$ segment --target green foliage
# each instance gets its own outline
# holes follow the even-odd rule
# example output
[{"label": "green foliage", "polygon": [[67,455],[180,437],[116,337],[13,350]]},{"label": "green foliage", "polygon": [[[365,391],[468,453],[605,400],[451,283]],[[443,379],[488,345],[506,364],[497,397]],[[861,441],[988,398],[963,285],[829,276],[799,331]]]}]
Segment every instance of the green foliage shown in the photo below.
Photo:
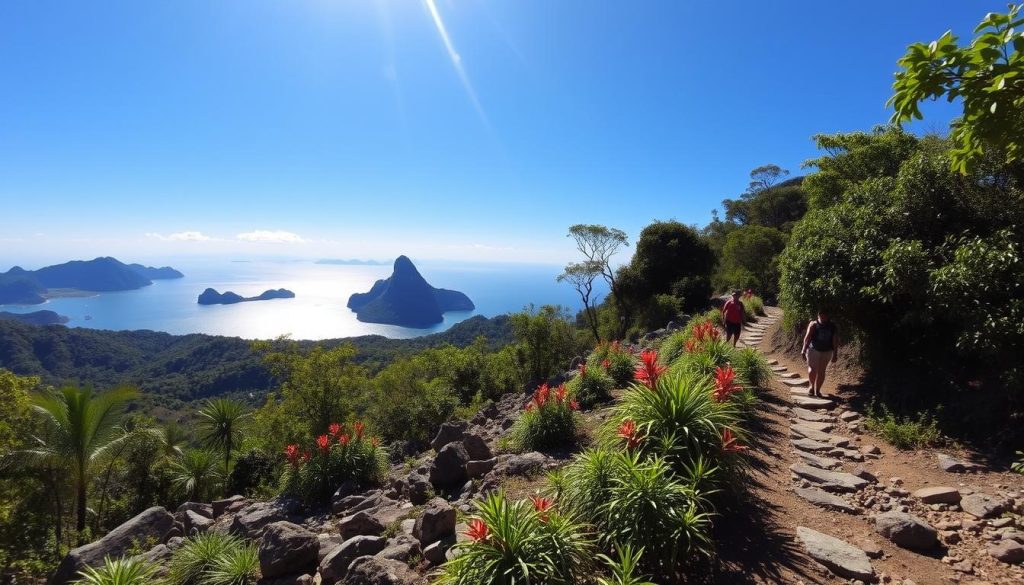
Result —
[{"label": "green foliage", "polygon": [[690,311],[706,307],[711,293],[710,277],[716,261],[713,252],[695,229],[676,221],[656,221],[643,229],[637,242],[635,252],[629,264],[620,269],[615,293],[635,311],[643,309],[655,295],[671,295],[681,300],[684,310]]},{"label": "green foliage", "polygon": [[527,378],[532,381],[546,380],[565,369],[567,362],[576,354],[579,347],[575,330],[566,311],[561,307],[546,305],[536,309],[532,305],[523,311],[510,316],[514,340],[523,357]]},{"label": "green foliage", "polygon": [[646,304],[642,305],[637,312],[635,326],[644,331],[652,330],[661,328],[671,321],[678,320],[683,310],[683,301],[671,294],[656,294],[647,300]]},{"label": "green foliage", "polygon": [[259,567],[258,548],[255,543],[248,543],[235,547],[230,547],[214,559],[214,561],[204,574],[201,580],[201,585],[254,585],[260,577]]},{"label": "green foliage", "polygon": [[747,296],[745,295],[743,299],[746,314],[748,321],[753,320],[760,316],[765,316],[764,305],[765,307],[764,301],[760,296],[756,295]]},{"label": "green foliage", "polygon": [[611,575],[611,579],[597,578],[598,585],[657,585],[647,580],[645,576],[638,575],[643,549],[635,550],[632,545],[614,546],[617,555],[615,559],[601,553],[597,556],[607,566]]},{"label": "green foliage", "polygon": [[623,348],[618,341],[599,343],[593,352],[587,358],[588,371],[597,368],[602,368],[612,379],[616,387],[624,387],[633,381],[637,361],[636,357],[628,350]]},{"label": "green foliage", "polygon": [[410,440],[426,445],[436,432],[438,426],[452,417],[460,403],[458,395],[448,382],[441,378],[430,378],[425,375],[425,370],[434,370],[432,365],[416,358],[397,360],[374,377],[369,396],[366,413],[374,428],[379,429],[385,441]]},{"label": "green foliage", "polygon": [[251,495],[259,492],[269,485],[276,485],[281,471],[278,457],[256,449],[251,449],[238,456],[227,481],[227,492],[234,494]]},{"label": "green foliage", "polygon": [[918,449],[938,444],[942,438],[935,418],[932,414],[923,412],[914,417],[900,417],[893,414],[887,406],[873,403],[868,410],[866,425],[869,430],[877,433],[888,442],[897,448],[905,450]]},{"label": "green foliage", "polygon": [[170,466],[172,481],[175,487],[186,501],[206,501],[212,498],[215,490],[219,485],[222,477],[217,468],[218,462],[218,455],[208,450],[188,449],[178,459],[173,461]]},{"label": "green foliage", "polygon": [[198,424],[199,438],[202,444],[213,449],[218,449],[222,452],[224,464],[223,475],[226,478],[230,471],[230,460],[233,450],[238,447],[241,443],[252,413],[243,403],[235,400],[222,398],[208,400],[198,411]]},{"label": "green foliage", "polygon": [[287,447],[284,456],[288,463],[282,478],[283,492],[299,498],[308,505],[322,504],[330,501],[330,497],[340,484],[348,480],[354,480],[359,486],[379,486],[386,478],[388,463],[387,453],[378,446],[378,439],[364,435],[362,423],[356,422],[351,429],[337,423],[330,425],[327,433],[320,435],[310,446],[292,445]]},{"label": "green foliage", "polygon": [[727,290],[732,288],[753,289],[772,297],[777,296],[779,275],[778,256],[785,247],[787,237],[783,232],[775,228],[752,225],[746,225],[731,231],[728,235],[721,253],[719,268],[714,281],[718,290]]},{"label": "green foliage", "polygon": [[536,389],[533,397],[509,431],[508,444],[514,451],[536,451],[572,446],[577,441],[579,432],[579,419],[574,401],[571,394],[564,385],[550,390],[545,383]]},{"label": "green foliage", "polygon": [[1024,474],[1024,452],[1021,451],[1017,451],[1016,454],[1018,460],[1011,465],[1012,470],[1018,473]]},{"label": "green foliage", "polygon": [[234,536],[220,534],[215,532],[206,532],[187,539],[182,544],[173,554],[168,565],[168,573],[166,580],[168,585],[207,585],[207,574],[217,565],[218,560],[233,554],[246,546],[243,541]]},{"label": "green foliage", "polygon": [[81,578],[73,582],[74,585],[148,585],[153,582],[154,567],[146,565],[143,561],[130,558],[123,558],[113,559],[105,556],[103,565],[98,568],[86,567],[80,572]]},{"label": "green foliage", "polygon": [[957,37],[950,31],[928,44],[916,43],[909,46],[906,55],[898,61],[902,70],[895,75],[894,94],[888,103],[894,107],[893,122],[898,123],[922,118],[918,103],[945,97],[951,102],[959,101],[963,108],[963,116],[953,122],[950,138],[955,145],[951,153],[951,168],[966,174],[978,166],[989,150],[999,152],[1007,163],[1019,162],[1024,145],[1024,68],[1024,19],[1021,15],[1022,5],[1011,5],[1007,13],[988,13],[974,31],[975,37],[969,45],[959,46]]},{"label": "green foliage", "polygon": [[481,584],[510,585],[521,583],[545,583],[567,585],[590,580],[594,551],[591,537],[582,524],[556,506],[540,512],[528,500],[509,501],[504,494],[498,492],[477,503],[477,518],[471,520],[471,529],[475,520],[485,527],[487,536],[456,545],[459,553],[454,559],[445,564],[443,572],[436,582],[440,585],[477,585]]},{"label": "green foliage", "polygon": [[772,379],[772,371],[766,359],[760,352],[753,348],[744,348],[733,351],[729,361],[736,370],[737,374],[748,387],[755,388],[764,388],[766,383]]},{"label": "green foliage", "polygon": [[608,401],[611,397],[611,392],[616,383],[603,367],[590,367],[584,364],[566,384],[570,395],[576,399],[581,407],[589,409],[598,404]]}]

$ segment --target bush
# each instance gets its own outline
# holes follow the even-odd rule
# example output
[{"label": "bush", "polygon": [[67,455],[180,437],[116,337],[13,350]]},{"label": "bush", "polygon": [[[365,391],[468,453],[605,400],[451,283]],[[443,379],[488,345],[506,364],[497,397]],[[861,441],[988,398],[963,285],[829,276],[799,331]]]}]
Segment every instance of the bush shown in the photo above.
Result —
[{"label": "bush", "polygon": [[238,457],[228,477],[228,492],[232,494],[250,495],[258,491],[260,487],[269,484],[276,485],[279,478],[280,469],[279,458],[257,449],[250,449]]},{"label": "bush", "polygon": [[526,376],[529,381],[545,380],[565,369],[565,365],[577,351],[576,331],[565,308],[557,306],[545,305],[536,310],[532,305],[524,311],[510,316],[515,342],[523,357]]},{"label": "bush", "polygon": [[468,541],[455,545],[459,554],[445,565],[443,572],[436,582],[440,585],[468,585],[514,583],[556,583],[567,584],[585,582],[590,579],[594,555],[593,543],[589,534],[573,515],[562,512],[556,504],[549,499],[536,497],[531,500],[509,501],[503,493],[491,495],[477,504],[477,516],[469,520]]},{"label": "bush", "polygon": [[587,358],[588,369],[601,368],[611,377],[617,387],[624,387],[632,381],[636,366],[636,358],[629,350],[623,349],[619,341],[601,342]]},{"label": "bush", "polygon": [[1016,451],[1016,455],[1019,459],[1010,466],[1012,470],[1018,473],[1024,474],[1024,452],[1020,451]]},{"label": "bush", "polygon": [[236,537],[212,532],[207,532],[185,540],[181,547],[175,551],[168,565],[168,574],[166,578],[168,585],[206,585],[205,577],[208,571],[214,567],[218,560],[226,555],[233,553],[244,546],[243,542]]},{"label": "bush", "polygon": [[251,585],[256,583],[260,575],[260,568],[258,556],[258,548],[256,544],[250,543],[231,548],[218,557],[204,575],[201,585]]},{"label": "bush", "polygon": [[605,402],[611,398],[611,392],[615,384],[611,376],[601,367],[590,367],[586,364],[583,364],[572,379],[566,384],[571,396],[576,399],[582,408],[590,408],[599,403]]},{"label": "bush", "polygon": [[918,414],[916,418],[895,416],[885,404],[879,407],[873,402],[868,411],[866,425],[869,430],[876,432],[892,445],[900,449],[907,450],[921,448],[937,444],[941,441],[941,436],[934,416],[924,412]]},{"label": "bush", "polygon": [[764,302],[761,297],[750,293],[744,295],[742,300],[744,304],[745,312],[748,321],[756,320],[758,317],[767,315],[764,309]]},{"label": "bush", "polygon": [[599,559],[606,564],[611,575],[612,579],[598,578],[598,585],[657,585],[646,580],[646,577],[637,575],[643,553],[643,549],[636,550],[629,544],[614,547],[617,554],[616,560],[604,554],[597,555]]},{"label": "bush", "polygon": [[81,578],[73,582],[77,585],[149,585],[153,580],[154,567],[145,564],[139,560],[131,558],[112,559],[105,556],[103,565],[98,568],[86,567],[80,572]]},{"label": "bush", "polygon": [[318,436],[310,450],[301,450],[298,445],[290,445],[286,448],[285,457],[288,464],[282,480],[284,493],[300,498],[305,504],[320,504],[328,501],[338,485],[350,479],[363,486],[380,485],[387,476],[388,460],[385,450],[379,447],[378,438],[365,436],[363,424],[356,421],[350,430],[336,422],[328,426],[328,433]]},{"label": "bush", "polygon": [[730,361],[739,376],[749,388],[763,388],[766,382],[772,380],[772,371],[767,361],[761,353],[753,348],[743,348],[731,352]]},{"label": "bush", "polygon": [[533,398],[527,405],[509,432],[509,444],[515,451],[527,451],[542,450],[574,444],[577,440],[579,424],[577,412],[578,405],[564,384],[553,390],[544,383],[535,390]]}]

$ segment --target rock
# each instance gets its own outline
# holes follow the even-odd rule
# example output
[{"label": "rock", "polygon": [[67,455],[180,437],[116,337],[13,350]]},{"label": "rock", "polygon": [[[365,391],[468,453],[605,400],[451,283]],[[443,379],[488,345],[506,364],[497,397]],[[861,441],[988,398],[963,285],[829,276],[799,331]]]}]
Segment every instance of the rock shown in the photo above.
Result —
[{"label": "rock", "polygon": [[415,505],[420,505],[426,502],[431,496],[433,489],[427,476],[414,472],[408,476],[405,482],[405,492],[410,501]]},{"label": "rock", "polygon": [[875,445],[865,445],[860,448],[861,452],[867,455],[881,455],[881,449]]},{"label": "rock", "polygon": [[919,489],[913,492],[912,496],[918,499],[925,504],[955,504],[960,502],[961,498],[960,492],[956,488],[941,486],[934,486]]},{"label": "rock", "polygon": [[824,470],[801,463],[790,465],[790,470],[796,474],[818,484],[823,489],[830,491],[857,491],[866,487],[869,483],[868,481],[848,473]]},{"label": "rock", "polygon": [[815,505],[823,508],[837,510],[851,514],[861,514],[859,509],[842,498],[828,493],[818,488],[812,487],[804,489],[797,489],[795,494]]},{"label": "rock", "polygon": [[406,562],[415,556],[422,556],[422,551],[419,542],[413,538],[404,534],[389,540],[386,548],[376,555],[377,557]]},{"label": "rock", "polygon": [[379,535],[384,531],[385,527],[376,517],[365,511],[360,511],[345,517],[339,523],[339,532],[342,538],[346,540],[355,536],[364,535]]},{"label": "rock", "polygon": [[267,526],[259,545],[258,554],[261,574],[265,578],[276,578],[306,572],[307,568],[311,572],[316,568],[320,543],[316,535],[302,527],[287,521],[280,521]]},{"label": "rock", "polygon": [[821,398],[815,398],[808,396],[805,394],[793,394],[791,397],[791,401],[798,406],[807,409],[827,409],[833,406],[833,400]]},{"label": "rock", "polygon": [[449,443],[440,450],[435,458],[430,470],[429,480],[431,484],[439,489],[448,489],[462,485],[468,478],[466,470],[466,463],[470,460],[466,450],[461,443]]},{"label": "rock", "polygon": [[838,575],[843,577],[862,580],[868,582],[875,582],[875,573],[869,559],[864,551],[844,541],[805,527],[797,527],[797,537],[801,542],[805,551],[810,557]]},{"label": "rock", "polygon": [[990,545],[987,550],[991,556],[1004,563],[1015,564],[1024,562],[1024,545],[1012,540],[1001,540]]},{"label": "rock", "polygon": [[999,515],[1006,511],[1009,505],[1007,501],[998,497],[980,493],[975,493],[963,497],[960,502],[960,506],[963,511],[981,519],[994,517]]},{"label": "rock", "polygon": [[71,550],[63,559],[49,580],[49,585],[63,585],[78,578],[77,573],[86,567],[95,567],[101,565],[106,557],[120,557],[143,541],[160,541],[173,526],[175,517],[162,507],[156,506],[144,511],[116,528],[99,540]]},{"label": "rock", "polygon": [[262,578],[256,582],[256,585],[313,585],[314,579],[310,574],[292,574],[287,576],[272,578]]},{"label": "rock", "polygon": [[323,533],[318,535],[319,546],[318,555],[318,564],[321,563],[325,557],[344,542],[339,536]]},{"label": "rock", "polygon": [[807,421],[800,419],[796,419],[799,421],[794,424],[798,424],[802,427],[805,427],[823,433],[830,433],[834,428],[834,424],[831,422],[823,422]]},{"label": "rock", "polygon": [[845,422],[850,422],[858,419],[861,416],[857,413],[852,411],[842,411],[838,416],[839,419]]},{"label": "rock", "polygon": [[194,502],[187,502],[180,505],[176,510],[176,514],[183,514],[188,511],[192,511],[206,518],[210,519],[214,519],[213,506],[209,504]]},{"label": "rock", "polygon": [[833,438],[830,434],[818,431],[805,425],[797,423],[790,426],[790,430],[791,436],[802,437],[816,441],[826,443],[831,442]]},{"label": "rock", "polygon": [[346,576],[349,566],[356,558],[368,555],[374,555],[383,550],[387,541],[383,537],[375,536],[357,536],[346,541],[340,546],[333,550],[320,564],[319,569],[322,581],[326,585],[333,585],[339,582]]},{"label": "rock", "polygon": [[801,438],[792,441],[793,446],[802,451],[811,452],[827,452],[833,450],[834,446],[829,444],[805,438]]},{"label": "rock", "polygon": [[240,495],[235,495],[224,499],[213,501],[211,506],[212,510],[212,518],[218,518],[232,505],[244,501],[244,497]]},{"label": "rock", "polygon": [[409,568],[405,563],[389,559],[371,556],[362,556],[354,560],[348,568],[348,573],[342,584],[347,585],[419,585],[426,582],[423,578]]},{"label": "rock", "polygon": [[214,520],[200,514],[190,509],[185,511],[184,515],[185,521],[183,522],[185,530],[183,535],[187,536],[192,535],[193,531],[197,533],[204,533],[214,524]]},{"label": "rock", "polygon": [[474,460],[467,462],[466,467],[467,474],[470,479],[480,478],[490,472],[495,466],[497,462],[496,457],[484,460]]},{"label": "rock", "polygon": [[344,499],[345,498],[357,494],[359,490],[358,484],[352,480],[346,480],[339,486],[332,496],[332,502]]},{"label": "rock", "polygon": [[470,431],[463,436],[462,441],[464,447],[468,455],[470,460],[487,460],[493,458],[494,456],[485,439],[478,432]]},{"label": "rock", "polygon": [[265,529],[271,524],[286,520],[292,520],[301,507],[298,501],[287,498],[276,498],[276,499],[264,502],[257,502],[245,507],[233,518],[229,529],[229,533],[254,540],[261,538]]},{"label": "rock", "polygon": [[933,548],[938,544],[937,531],[923,520],[914,516],[905,513],[892,511],[880,514],[875,517],[875,528],[877,532],[899,546],[910,550],[925,551]]},{"label": "rock", "polygon": [[175,550],[164,544],[158,544],[147,552],[137,555],[131,558],[155,569],[155,573],[153,577],[158,579],[164,577],[168,571],[168,563]]},{"label": "rock", "polygon": [[823,469],[831,469],[842,466],[840,460],[820,456],[799,450],[795,452],[808,464]]},{"label": "rock", "polygon": [[454,535],[456,520],[456,511],[444,500],[440,498],[433,498],[426,505],[421,516],[417,519],[413,529],[413,537],[419,541],[422,548],[446,536]]},{"label": "rock", "polygon": [[456,539],[455,535],[449,535],[431,544],[423,549],[423,558],[435,566],[439,566],[445,563],[447,551],[456,544]]},{"label": "rock", "polygon": [[833,420],[831,416],[798,407],[791,408],[793,416],[804,421],[817,422],[832,422]]},{"label": "rock", "polygon": [[437,434],[431,443],[431,447],[438,453],[448,444],[462,440],[464,434],[468,427],[468,422],[464,421],[452,421],[441,424]]},{"label": "rock", "polygon": [[547,459],[544,455],[538,452],[527,452],[529,453],[514,455],[503,455],[498,457],[498,461],[493,473],[500,476],[531,476],[540,472],[544,469]]},{"label": "rock", "polygon": [[945,471],[953,473],[961,473],[977,471],[980,469],[980,466],[971,462],[953,457],[946,454],[940,453],[936,455],[939,467]]},{"label": "rock", "polygon": [[866,553],[869,558],[876,559],[883,557],[883,549],[875,542],[868,539],[863,539],[858,542],[859,547]]},{"label": "rock", "polygon": [[862,466],[858,466],[853,470],[852,474],[863,479],[868,481],[872,483],[877,483],[878,479],[871,471]]}]

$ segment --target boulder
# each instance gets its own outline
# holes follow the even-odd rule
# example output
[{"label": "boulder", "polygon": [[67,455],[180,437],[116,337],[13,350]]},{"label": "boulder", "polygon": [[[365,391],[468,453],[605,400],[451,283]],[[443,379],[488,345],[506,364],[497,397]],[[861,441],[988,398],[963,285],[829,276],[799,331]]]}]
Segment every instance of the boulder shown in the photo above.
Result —
[{"label": "boulder", "polygon": [[261,574],[265,579],[276,578],[306,572],[313,572],[317,564],[320,545],[318,536],[298,525],[285,521],[280,521],[267,526],[259,545],[258,552]]},{"label": "boulder", "polygon": [[841,540],[805,527],[797,527],[797,536],[808,556],[840,576],[870,582],[876,581],[875,572],[866,553],[861,549]]},{"label": "boulder", "polygon": [[500,476],[531,476],[540,473],[544,468],[548,460],[544,455],[535,451],[522,454],[499,456],[493,473]]},{"label": "boulder", "polygon": [[1024,562],[1024,545],[1012,540],[1001,540],[990,545],[987,550],[991,556],[1004,563],[1015,564]]},{"label": "boulder", "polygon": [[165,508],[157,506],[146,510],[116,528],[99,540],[71,550],[63,559],[48,581],[49,585],[63,585],[77,579],[77,573],[86,567],[95,567],[101,565],[105,557],[120,557],[143,541],[160,541],[173,526],[175,518]]},{"label": "boulder", "polygon": [[902,512],[892,511],[880,514],[875,517],[875,528],[877,532],[900,547],[912,550],[927,551],[938,545],[937,531],[922,519]]},{"label": "boulder", "polygon": [[379,553],[375,556],[382,558],[404,562],[416,556],[422,556],[422,550],[418,541],[410,536],[403,534],[389,540],[386,547]]},{"label": "boulder", "polygon": [[468,455],[470,460],[485,460],[490,459],[494,456],[486,441],[478,431],[470,431],[465,434],[462,439],[462,443]]},{"label": "boulder", "polygon": [[456,543],[456,535],[449,535],[423,548],[422,557],[434,566],[439,566],[445,563],[447,559],[446,554]]},{"label": "boulder", "polygon": [[936,455],[939,467],[945,471],[953,473],[962,473],[978,471],[982,467],[972,462],[953,457],[947,454],[940,453]]},{"label": "boulder", "polygon": [[430,481],[428,477],[416,472],[412,472],[405,481],[405,486],[404,490],[409,500],[415,505],[420,505],[428,501],[433,490]]},{"label": "boulder", "polygon": [[358,485],[354,480],[346,480],[339,486],[332,496],[332,506],[334,501],[340,500],[349,496],[357,494],[359,490]]},{"label": "boulder", "polygon": [[941,486],[933,486],[919,489],[913,492],[912,496],[918,499],[925,504],[955,504],[960,502],[961,498],[961,494],[956,488]]},{"label": "boulder", "polygon": [[214,501],[211,506],[213,518],[218,518],[233,504],[244,501],[244,497],[240,495],[235,495],[228,498]]},{"label": "boulder", "polygon": [[298,501],[287,498],[276,498],[276,499],[264,502],[257,502],[245,507],[233,518],[229,529],[229,533],[254,540],[261,538],[265,529],[270,525],[277,522],[296,519],[295,514],[301,509]]},{"label": "boulder", "polygon": [[194,533],[204,533],[214,524],[214,520],[204,516],[192,510],[187,510],[184,514],[184,535],[191,535]]},{"label": "boulder", "polygon": [[159,579],[167,575],[168,569],[168,562],[173,554],[174,550],[165,544],[159,544],[147,552],[131,557],[147,566],[154,568],[155,572],[153,577]]},{"label": "boulder", "polygon": [[350,564],[358,557],[376,554],[385,548],[386,539],[378,536],[357,536],[346,541],[327,555],[320,564],[319,569],[323,585],[333,585],[340,582],[346,575]]},{"label": "boulder", "polygon": [[866,480],[848,473],[824,470],[801,463],[790,465],[790,470],[797,475],[816,483],[823,489],[827,491],[850,492],[861,490],[870,483]]},{"label": "boulder", "polygon": [[430,469],[429,480],[432,485],[439,489],[448,489],[460,486],[468,479],[466,463],[470,460],[466,450],[461,443],[449,443],[440,449]]},{"label": "boulder", "polygon": [[183,514],[188,511],[192,511],[206,518],[210,519],[214,519],[213,506],[209,504],[194,502],[187,502],[180,505],[176,510],[176,514]]},{"label": "boulder", "polygon": [[827,509],[837,510],[851,514],[860,514],[860,509],[838,496],[833,495],[815,487],[796,489],[798,496],[817,506]]},{"label": "boulder", "polygon": [[421,516],[417,519],[413,529],[413,537],[419,541],[422,548],[446,536],[454,535],[456,520],[456,511],[444,500],[440,498],[433,498],[426,505]]},{"label": "boulder", "polygon": [[470,479],[480,478],[490,472],[495,466],[497,462],[496,457],[484,460],[472,460],[466,463],[466,468],[467,474]]},{"label": "boulder", "polygon": [[426,582],[423,578],[405,564],[406,563],[384,558],[371,556],[362,556],[354,560],[348,569],[348,573],[342,584],[347,585],[419,585]]},{"label": "boulder", "polygon": [[431,443],[431,447],[438,453],[448,444],[462,440],[464,434],[468,427],[468,421],[452,421],[443,423],[439,429],[437,434]]},{"label": "boulder", "polygon": [[990,518],[1001,514],[1008,509],[1008,502],[1001,498],[980,493],[976,493],[961,497],[960,504],[962,510],[978,518]]},{"label": "boulder", "polygon": [[365,511],[360,511],[345,517],[339,523],[339,531],[343,539],[347,539],[361,535],[379,535],[384,531],[385,527],[376,517]]}]

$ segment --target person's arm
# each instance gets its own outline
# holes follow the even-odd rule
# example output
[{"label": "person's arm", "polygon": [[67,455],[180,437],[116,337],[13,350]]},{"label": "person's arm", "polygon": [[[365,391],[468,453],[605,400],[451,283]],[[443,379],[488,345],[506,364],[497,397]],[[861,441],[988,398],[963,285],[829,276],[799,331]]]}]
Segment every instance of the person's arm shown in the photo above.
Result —
[{"label": "person's arm", "polygon": [[838,350],[840,346],[840,340],[838,331],[838,327],[833,335],[833,353],[831,361],[833,363],[837,362],[838,356]]},{"label": "person's arm", "polygon": [[721,315],[723,324],[724,323],[728,322],[726,320],[727,308],[729,304],[732,301],[726,301],[722,306],[720,310]]},{"label": "person's arm", "polygon": [[803,342],[802,351],[802,355],[806,355],[808,350],[809,344],[812,338],[812,334],[814,326],[813,320],[808,326]]}]

